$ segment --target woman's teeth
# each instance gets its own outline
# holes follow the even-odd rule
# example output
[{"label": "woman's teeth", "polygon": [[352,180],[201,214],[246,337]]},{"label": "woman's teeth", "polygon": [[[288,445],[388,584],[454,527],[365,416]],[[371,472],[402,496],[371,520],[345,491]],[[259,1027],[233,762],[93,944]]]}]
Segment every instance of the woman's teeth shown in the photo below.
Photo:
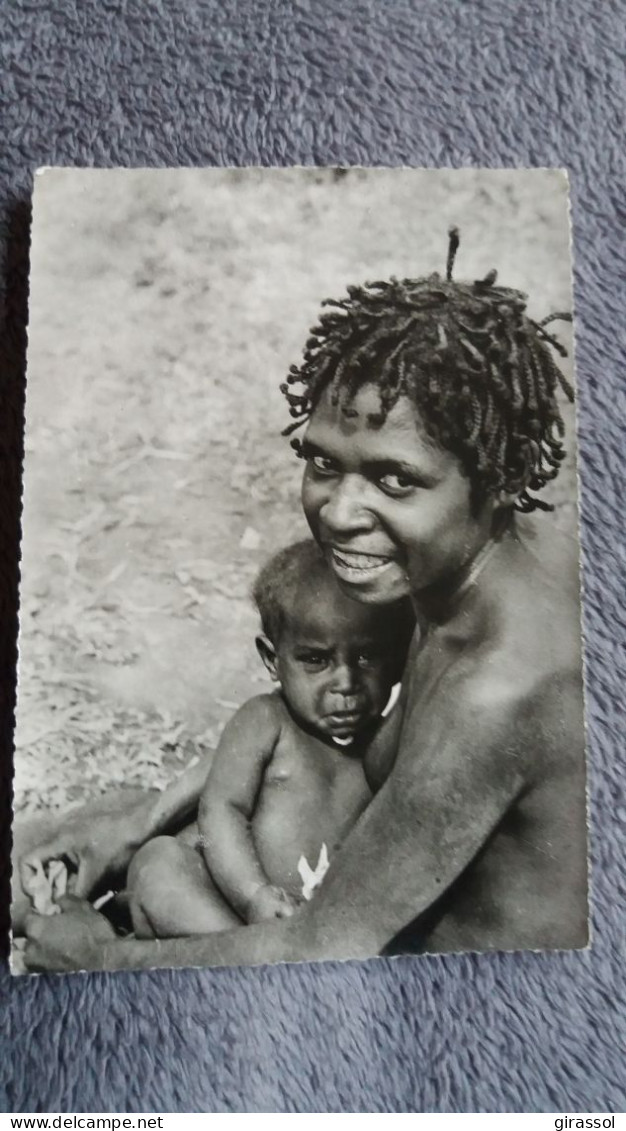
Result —
[{"label": "woman's teeth", "polygon": [[332,553],[333,561],[340,569],[344,569],[356,572],[369,573],[379,571],[386,567],[393,559],[376,555],[343,551],[339,551],[333,548]]}]

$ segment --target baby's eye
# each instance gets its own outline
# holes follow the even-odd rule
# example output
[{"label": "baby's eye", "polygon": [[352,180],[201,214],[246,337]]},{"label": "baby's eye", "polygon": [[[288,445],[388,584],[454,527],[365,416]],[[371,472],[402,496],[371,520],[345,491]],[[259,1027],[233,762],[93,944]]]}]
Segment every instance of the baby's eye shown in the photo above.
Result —
[{"label": "baby's eye", "polygon": [[375,652],[371,650],[361,650],[357,657],[357,666],[362,669],[370,667],[374,665],[377,659]]},{"label": "baby's eye", "polygon": [[324,653],[318,652],[308,652],[306,653],[302,653],[296,657],[300,663],[302,663],[308,670],[321,670],[327,663],[327,657]]},{"label": "baby's eye", "polygon": [[399,473],[388,473],[378,479],[379,485],[387,494],[399,497],[407,495],[413,491],[417,486],[414,480],[407,475]]},{"label": "baby's eye", "polygon": [[308,457],[307,463],[312,467],[316,474],[323,476],[331,476],[336,474],[336,467],[333,461],[327,457],[319,455],[312,455]]}]

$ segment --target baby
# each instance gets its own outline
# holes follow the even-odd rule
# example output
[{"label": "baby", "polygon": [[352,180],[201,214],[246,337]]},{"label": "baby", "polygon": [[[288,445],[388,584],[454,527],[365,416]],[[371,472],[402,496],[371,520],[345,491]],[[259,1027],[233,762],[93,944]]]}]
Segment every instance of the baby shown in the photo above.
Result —
[{"label": "baby", "polygon": [[260,657],[279,690],[250,699],[238,710],[223,732],[199,806],[199,837],[157,838],[142,847],[130,866],[128,882],[134,931],[138,937],[168,937],[210,933],[236,925],[291,915],[302,900],[310,898],[338,847],[372,797],[363,770],[363,753],[376,731],[395,684],[400,679],[414,623],[411,605],[404,601],[383,608],[357,603],[343,594],[314,541],[303,541],[281,551],[262,569],[253,591],[264,631],[256,640]]}]

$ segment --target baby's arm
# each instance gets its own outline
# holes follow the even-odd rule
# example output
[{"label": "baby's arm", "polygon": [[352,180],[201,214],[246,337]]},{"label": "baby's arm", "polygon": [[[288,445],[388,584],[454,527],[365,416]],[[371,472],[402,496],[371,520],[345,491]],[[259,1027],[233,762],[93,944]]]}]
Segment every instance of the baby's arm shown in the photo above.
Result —
[{"label": "baby's arm", "polygon": [[266,768],[272,757],[280,732],[280,709],[273,698],[267,695],[257,697],[244,704],[227,725],[222,735],[200,802],[198,819],[204,855],[212,877],[230,904],[246,922],[291,915],[297,904],[283,890],[272,885],[261,867],[251,833],[251,823]]}]

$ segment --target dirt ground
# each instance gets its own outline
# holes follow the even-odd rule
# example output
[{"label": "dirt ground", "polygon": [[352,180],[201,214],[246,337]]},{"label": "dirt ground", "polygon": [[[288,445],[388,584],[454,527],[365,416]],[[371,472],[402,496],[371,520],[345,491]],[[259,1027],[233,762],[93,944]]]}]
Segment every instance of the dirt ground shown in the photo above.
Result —
[{"label": "dirt ground", "polygon": [[[341,176],[328,171],[58,171],[37,177],[32,263],[19,687],[15,805],[20,814],[67,807],[118,785],[161,787],[191,759],[213,745],[235,706],[268,685],[253,648],[257,621],[247,594],[260,564],[273,550],[307,533],[298,500],[300,467],[279,432],[287,420],[278,385],[301,350],[322,299],[368,278],[425,274],[444,267],[447,227],[456,222],[463,233],[456,274],[475,278],[496,265],[502,282],[529,292],[532,316],[571,308],[565,185],[559,173],[483,173],[356,171]],[[575,475],[571,458],[553,494],[561,526],[575,524]]]}]

